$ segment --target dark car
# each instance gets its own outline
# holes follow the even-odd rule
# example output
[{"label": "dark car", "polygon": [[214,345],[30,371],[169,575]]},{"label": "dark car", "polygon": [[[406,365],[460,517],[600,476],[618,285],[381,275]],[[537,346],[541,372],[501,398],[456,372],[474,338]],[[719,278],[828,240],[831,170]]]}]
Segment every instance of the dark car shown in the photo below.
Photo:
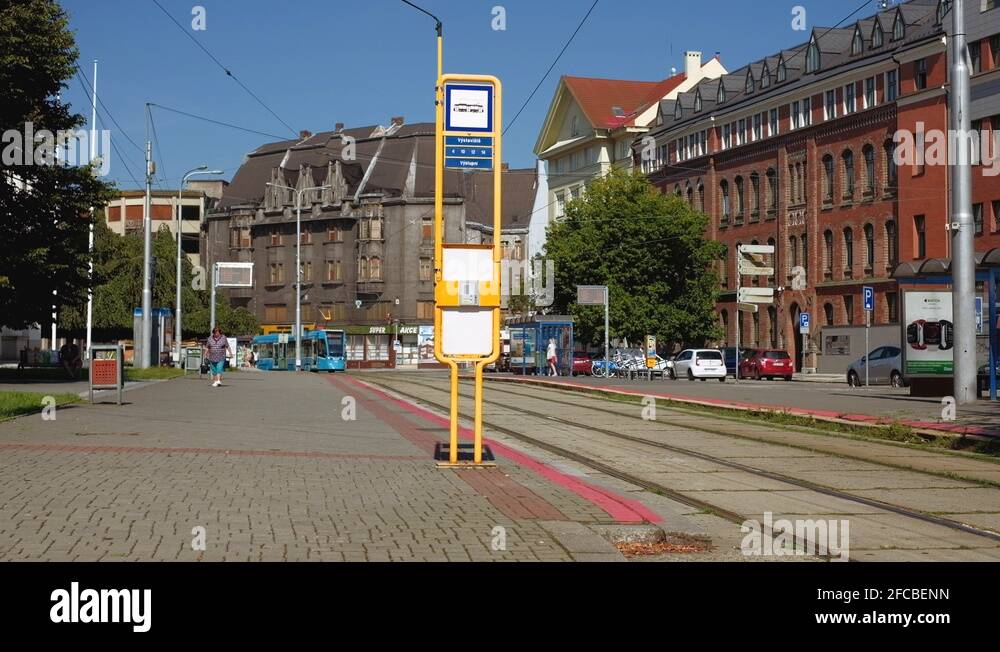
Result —
[{"label": "dark car", "polygon": [[573,355],[572,370],[572,375],[592,375],[592,358],[590,354],[582,351],[574,351]]},{"label": "dark car", "polygon": [[[732,375],[736,375],[736,347],[722,347],[718,350],[722,351],[725,362],[727,373]],[[746,348],[740,347],[740,359],[743,360],[755,352],[755,349]]]},{"label": "dark car", "polygon": [[760,379],[764,378],[771,380],[777,377],[783,378],[787,381],[791,381],[794,371],[794,364],[786,350],[767,349],[753,351],[740,362],[740,376],[744,378]]}]

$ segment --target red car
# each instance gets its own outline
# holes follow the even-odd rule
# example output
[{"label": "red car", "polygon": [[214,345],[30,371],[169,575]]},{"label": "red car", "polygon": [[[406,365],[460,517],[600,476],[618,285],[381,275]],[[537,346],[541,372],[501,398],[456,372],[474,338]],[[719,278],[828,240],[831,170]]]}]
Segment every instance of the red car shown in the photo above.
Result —
[{"label": "red car", "polygon": [[794,371],[794,364],[787,352],[783,350],[757,350],[740,362],[740,377],[745,378],[759,379],[764,378],[771,380],[776,377],[782,377],[787,381],[791,381]]},{"label": "red car", "polygon": [[592,375],[592,363],[591,356],[585,352],[579,351],[574,351],[573,356],[572,371],[572,375]]}]

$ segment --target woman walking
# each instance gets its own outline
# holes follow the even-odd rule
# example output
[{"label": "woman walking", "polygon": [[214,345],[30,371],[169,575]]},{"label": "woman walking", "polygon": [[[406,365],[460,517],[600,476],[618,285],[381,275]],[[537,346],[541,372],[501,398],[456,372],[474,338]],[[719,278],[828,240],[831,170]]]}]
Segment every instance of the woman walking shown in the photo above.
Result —
[{"label": "woman walking", "polygon": [[205,348],[205,356],[209,363],[212,380],[211,386],[216,387],[221,386],[222,382],[222,376],[227,356],[230,354],[230,348],[228,344],[228,340],[222,333],[220,328],[217,325],[213,330],[211,336],[207,339]]}]

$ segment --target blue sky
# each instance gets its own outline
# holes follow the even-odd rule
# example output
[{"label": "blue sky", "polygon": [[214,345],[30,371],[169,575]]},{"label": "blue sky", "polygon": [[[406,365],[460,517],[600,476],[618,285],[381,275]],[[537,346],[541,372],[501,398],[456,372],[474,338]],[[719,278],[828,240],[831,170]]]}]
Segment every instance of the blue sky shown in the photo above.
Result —
[{"label": "blue sky", "polygon": [[[433,21],[397,0],[284,0],[159,0],[165,9],[293,129],[331,130],[337,121],[352,126],[388,123],[391,116],[404,115],[408,122],[432,121],[435,60]],[[599,0],[597,8],[504,139],[505,158],[514,168],[534,165],[533,146],[560,74],[659,81],[682,66],[684,50],[702,50],[706,59],[718,51],[729,70],[806,39],[808,33],[792,31],[792,7],[805,7],[808,26],[833,26],[860,6],[861,0],[756,1],[736,0]],[[80,64],[89,78],[93,59],[99,59],[98,96],[132,140],[142,146],[145,135],[144,105],[148,101],[287,138],[289,130],[234,82],[150,0],[63,0],[80,49]],[[505,123],[514,117],[594,0],[418,0],[420,4],[443,19],[445,32],[445,72],[495,74],[504,84]],[[161,149],[155,153],[161,187],[176,187],[183,172],[204,163],[232,177],[245,154],[271,139],[214,125],[154,108],[153,118]],[[142,153],[103,117],[134,176],[142,182]],[[77,111],[90,117],[89,96],[74,78],[63,96]],[[125,189],[136,185],[113,150],[110,177]],[[207,30],[191,30],[193,6],[205,7]],[[506,31],[492,30],[494,5],[506,8]],[[872,14],[878,4],[873,1],[853,19]]]}]

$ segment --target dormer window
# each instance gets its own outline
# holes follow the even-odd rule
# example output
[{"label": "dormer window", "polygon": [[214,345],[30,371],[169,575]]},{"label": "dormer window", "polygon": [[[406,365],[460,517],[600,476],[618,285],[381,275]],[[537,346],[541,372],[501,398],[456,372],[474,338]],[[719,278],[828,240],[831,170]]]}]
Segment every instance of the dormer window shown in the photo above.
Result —
[{"label": "dormer window", "polygon": [[723,83],[720,78],[717,95],[717,103],[720,104],[724,103],[726,100],[726,91]]},{"label": "dormer window", "polygon": [[760,87],[763,89],[768,88],[770,84],[770,74],[769,69],[766,63],[764,63],[761,75],[760,82]]},{"label": "dormer window", "polygon": [[884,43],[884,37],[881,25],[878,19],[876,19],[873,28],[871,37],[872,49],[874,49],[882,47]]},{"label": "dormer window", "polygon": [[860,27],[856,27],[852,40],[851,49],[851,54],[856,55],[861,54],[863,49],[863,38],[861,32]]},{"label": "dormer window", "polygon": [[675,103],[674,120],[680,120],[682,116],[682,107],[679,100]]},{"label": "dormer window", "polygon": [[897,10],[893,26],[893,40],[902,40],[905,36],[905,24],[900,10]]},{"label": "dormer window", "polygon": [[936,23],[940,24],[943,22],[945,14],[950,10],[951,6],[950,0],[939,0],[936,12]]},{"label": "dormer window", "polygon": [[749,70],[746,76],[745,87],[745,91],[748,95],[753,93],[755,89],[755,84],[751,69]]},{"label": "dormer window", "polygon": [[820,52],[815,34],[811,38],[807,51],[806,58],[806,73],[816,72],[820,67]]},{"label": "dormer window", "polygon": [[702,99],[700,89],[695,93],[694,104],[694,111],[699,113],[702,109]]},{"label": "dormer window", "polygon": [[776,81],[780,83],[785,81],[787,77],[787,72],[785,64],[783,57],[780,58],[777,66],[777,70]]}]

